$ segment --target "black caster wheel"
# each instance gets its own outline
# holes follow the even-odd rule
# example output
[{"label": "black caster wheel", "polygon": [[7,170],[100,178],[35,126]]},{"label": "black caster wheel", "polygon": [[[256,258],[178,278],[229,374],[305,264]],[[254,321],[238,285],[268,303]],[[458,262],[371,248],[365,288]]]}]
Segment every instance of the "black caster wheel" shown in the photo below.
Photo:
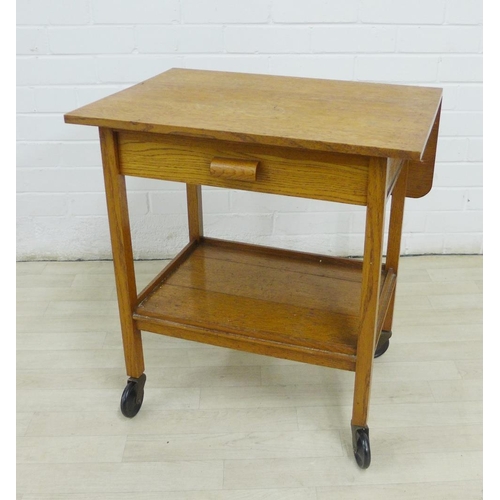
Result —
[{"label": "black caster wheel", "polygon": [[128,418],[132,418],[136,416],[140,409],[143,401],[144,393],[144,387],[146,380],[146,375],[142,374],[139,378],[129,378],[129,379],[121,397],[120,408],[123,415]]},{"label": "black caster wheel", "polygon": [[369,436],[369,431],[368,427],[364,427],[352,426],[352,435],[353,449],[355,458],[358,465],[361,469],[366,469],[370,466],[371,460],[371,456]]},{"label": "black caster wheel", "polygon": [[389,347],[390,343],[390,339],[392,335],[392,331],[382,331],[376,348],[374,357],[377,358],[381,356],[386,352]]}]

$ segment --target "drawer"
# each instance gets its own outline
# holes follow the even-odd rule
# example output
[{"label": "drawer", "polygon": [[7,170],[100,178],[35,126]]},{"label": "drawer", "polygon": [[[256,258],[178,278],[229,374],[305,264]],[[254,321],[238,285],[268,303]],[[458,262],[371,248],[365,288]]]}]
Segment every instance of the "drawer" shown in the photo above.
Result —
[{"label": "drawer", "polygon": [[138,132],[118,131],[118,150],[120,161],[120,172],[126,175],[182,182],[187,183],[286,195],[361,205],[366,205],[369,157],[264,145],[231,142]]}]

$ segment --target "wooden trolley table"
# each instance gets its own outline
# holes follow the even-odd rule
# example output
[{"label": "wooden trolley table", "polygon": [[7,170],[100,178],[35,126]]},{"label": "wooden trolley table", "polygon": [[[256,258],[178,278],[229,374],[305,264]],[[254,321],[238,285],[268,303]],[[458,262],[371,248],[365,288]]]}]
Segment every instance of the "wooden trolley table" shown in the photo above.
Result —
[{"label": "wooden trolley table", "polygon": [[[129,378],[120,402],[123,415],[133,418],[142,406],[145,380],[141,330],[308,363],[355,371],[354,399],[351,425],[354,453],[359,467],[368,468],[371,458],[367,420],[373,359],[387,350],[391,333],[405,197],[423,197],[431,189],[437,143],[442,89],[177,69],[172,69],[142,83],[65,115],[65,122],[99,127],[108,211],[126,367]],[[286,195],[367,206],[363,261],[329,257],[206,238],[203,234],[201,185]],[[136,288],[126,192],[125,175],[186,182],[189,232],[189,243],[139,295]],[[383,250],[386,203],[391,195],[387,251]]]}]

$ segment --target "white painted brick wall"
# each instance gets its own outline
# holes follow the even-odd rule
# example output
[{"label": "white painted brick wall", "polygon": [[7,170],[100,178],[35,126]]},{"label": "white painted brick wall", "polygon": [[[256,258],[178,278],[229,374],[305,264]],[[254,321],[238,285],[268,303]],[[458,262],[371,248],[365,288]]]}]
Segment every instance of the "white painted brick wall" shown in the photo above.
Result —
[{"label": "white painted brick wall", "polygon": [[60,54],[83,54],[130,54],[135,48],[134,27],[94,26],[78,27],[47,28],[48,44],[51,53],[55,55]]},{"label": "white painted brick wall", "polygon": [[288,26],[273,26],[228,26],[225,30],[225,48],[228,53],[260,53],[264,54],[283,53],[310,53],[310,31],[308,27]]},{"label": "white painted brick wall", "polygon": [[339,0],[335,1],[323,0],[292,1],[288,0],[273,0],[271,3],[271,20],[277,23],[296,23],[300,24],[311,23],[356,23],[358,20],[358,11],[359,5],[363,2],[348,0]]},{"label": "white painted brick wall", "polygon": [[168,24],[174,22],[178,22],[180,14],[178,0],[149,0],[142,2],[135,0],[90,0],[90,6],[94,24],[102,24],[106,25],[119,24],[127,24],[135,26],[142,24]]},{"label": "white painted brick wall", "polygon": [[[180,67],[435,86],[444,88],[443,113],[433,192],[419,200],[408,199],[402,253],[482,253],[482,0],[255,0],[251,2],[191,0],[17,0],[17,221],[17,252],[19,260],[110,258],[110,247],[97,131],[93,128],[64,125],[63,113],[111,94],[172,67]],[[358,207],[288,197],[204,188],[204,216],[207,235],[332,254],[359,255],[362,251],[365,209]],[[175,254],[187,239],[185,195],[183,184],[131,178],[127,182],[135,255],[139,258],[161,258]]]},{"label": "white painted brick wall", "polygon": [[315,53],[356,53],[360,54],[365,53],[394,53],[396,48],[396,43],[398,32],[396,26],[386,26],[374,25],[368,26],[338,25],[333,31],[331,26],[319,26],[314,28],[311,32],[311,51]]},{"label": "white painted brick wall", "polygon": [[253,0],[250,2],[237,2],[233,0],[217,0],[213,1],[199,0],[181,0],[180,4],[181,10],[181,19],[184,24],[221,24],[236,23],[240,24],[261,23],[267,23],[270,19],[269,4],[269,0]]}]

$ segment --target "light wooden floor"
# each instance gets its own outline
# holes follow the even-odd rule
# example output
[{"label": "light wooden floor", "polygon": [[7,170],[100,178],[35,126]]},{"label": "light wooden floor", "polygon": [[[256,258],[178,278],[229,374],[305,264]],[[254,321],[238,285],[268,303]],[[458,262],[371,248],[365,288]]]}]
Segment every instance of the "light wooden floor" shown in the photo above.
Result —
[{"label": "light wooden floor", "polygon": [[[144,333],[147,380],[144,405],[136,418],[129,420],[121,416],[118,403],[126,381],[120,337],[111,262],[18,263],[17,406],[17,500],[268,500],[393,499],[472,500],[482,498],[482,262],[481,256],[431,256],[402,258],[393,340],[387,353],[375,362],[370,418],[372,465],[366,472],[357,468],[350,447],[350,423],[354,374],[234,351]],[[163,262],[138,262],[138,286],[145,285],[162,266]]]}]

